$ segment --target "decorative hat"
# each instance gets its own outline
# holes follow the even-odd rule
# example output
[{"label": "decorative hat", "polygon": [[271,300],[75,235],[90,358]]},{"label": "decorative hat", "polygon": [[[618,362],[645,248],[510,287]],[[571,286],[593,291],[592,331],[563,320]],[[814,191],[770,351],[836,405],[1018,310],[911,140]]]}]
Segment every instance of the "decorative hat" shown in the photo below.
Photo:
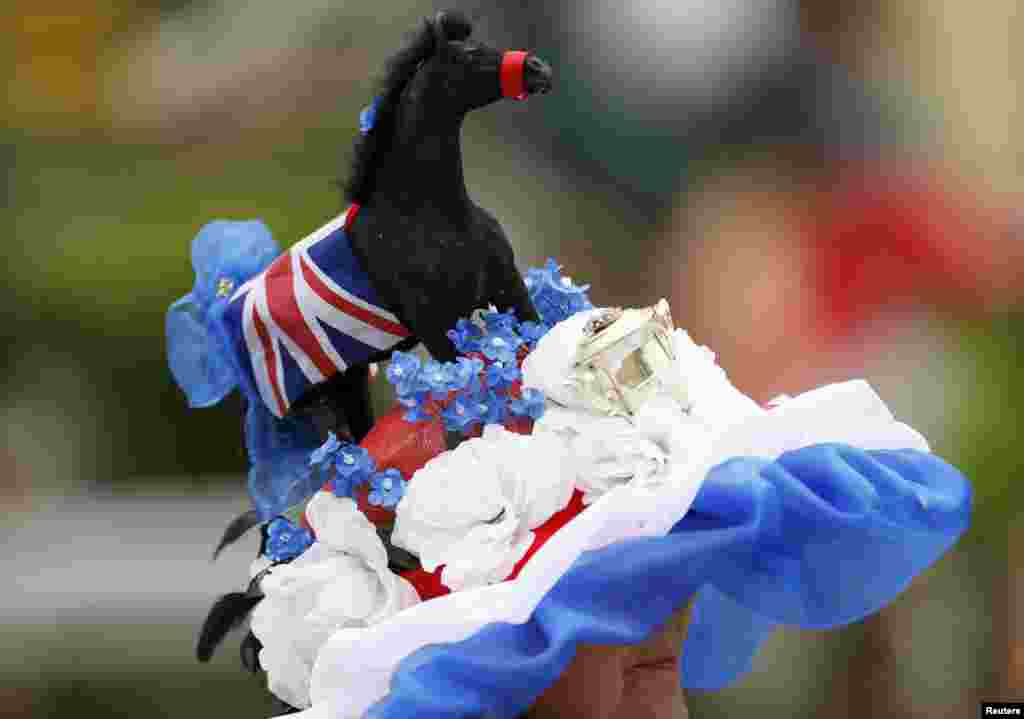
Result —
[{"label": "decorative hat", "polygon": [[[665,302],[634,310],[594,309],[585,294],[551,262],[527,273],[526,283],[542,323],[521,322],[491,308],[459,322],[448,335],[462,356],[454,363],[441,363],[395,352],[386,372],[400,402],[357,447],[332,437],[306,456],[317,487],[298,525],[278,516],[267,526],[262,554],[251,570],[263,597],[252,612],[251,627],[270,690],[305,719],[517,717],[565,671],[580,643],[623,645],[641,642],[692,600],[692,617],[682,655],[681,680],[685,687],[714,690],[745,674],[760,643],[780,624],[819,629],[846,625],[880,609],[953,545],[968,525],[972,490],[959,471],[932,454],[923,436],[897,420],[867,383],[859,380],[825,386],[761,407],[734,387],[708,350],[674,327]],[[444,430],[462,432],[470,437],[449,451]]]},{"label": "decorative hat", "polygon": [[[968,526],[971,492],[965,477],[933,454],[921,434],[895,420],[879,396],[863,380],[827,385],[762,408],[731,385],[712,352],[673,327],[665,304],[634,310],[593,309],[579,291],[575,305],[544,313],[545,327],[524,327],[507,313],[485,310],[452,331],[463,358],[447,366],[397,352],[387,371],[402,406],[383,420],[359,449],[331,438],[311,459],[329,478],[305,509],[306,540],[275,558],[294,556],[290,562],[254,565],[264,597],[252,613],[252,631],[263,646],[258,655],[271,691],[306,717],[516,717],[565,671],[579,643],[622,644],[639,643],[693,599],[691,624],[682,655],[681,680],[689,688],[717,689],[748,672],[758,645],[780,624],[819,629],[853,623],[883,606],[952,545]],[[560,287],[577,291],[553,263],[528,275],[539,310]],[[473,435],[451,451],[441,445],[441,426]],[[399,549],[420,563],[403,569],[388,560]],[[604,377],[580,381],[580,373],[597,369]]]}]

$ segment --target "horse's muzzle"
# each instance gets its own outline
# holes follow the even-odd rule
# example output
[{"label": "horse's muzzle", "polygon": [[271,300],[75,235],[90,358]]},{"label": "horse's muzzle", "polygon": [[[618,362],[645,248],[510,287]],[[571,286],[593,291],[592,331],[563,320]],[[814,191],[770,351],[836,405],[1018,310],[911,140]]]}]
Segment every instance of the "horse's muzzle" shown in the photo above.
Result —
[{"label": "horse's muzzle", "polygon": [[501,67],[501,87],[503,96],[521,100],[530,95],[549,92],[552,85],[552,71],[549,65],[535,56],[522,51],[509,51],[504,54]]},{"label": "horse's muzzle", "polygon": [[523,70],[523,82],[526,93],[531,95],[548,93],[552,88],[552,68],[546,62],[531,54],[525,59]]}]

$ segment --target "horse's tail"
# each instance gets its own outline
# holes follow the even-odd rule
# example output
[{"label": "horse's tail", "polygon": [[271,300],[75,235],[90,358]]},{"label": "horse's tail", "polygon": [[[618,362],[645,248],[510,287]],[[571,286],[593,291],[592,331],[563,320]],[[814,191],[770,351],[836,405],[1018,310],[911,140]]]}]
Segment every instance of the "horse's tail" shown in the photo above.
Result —
[{"label": "horse's tail", "polygon": [[220,328],[220,318],[238,287],[265,269],[281,252],[267,228],[261,221],[232,221],[218,220],[206,224],[193,240],[191,251],[195,280],[192,291],[172,304],[166,315],[166,331],[168,362],[176,382],[186,395],[190,407],[206,407],[216,404],[240,383],[237,365]]}]

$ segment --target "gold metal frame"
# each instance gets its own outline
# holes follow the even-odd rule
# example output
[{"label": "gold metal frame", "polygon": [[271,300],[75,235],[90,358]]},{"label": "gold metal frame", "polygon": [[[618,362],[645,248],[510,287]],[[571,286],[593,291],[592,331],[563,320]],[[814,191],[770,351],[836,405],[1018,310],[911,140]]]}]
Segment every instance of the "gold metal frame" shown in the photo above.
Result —
[{"label": "gold metal frame", "polygon": [[668,304],[663,298],[655,306],[638,309],[609,308],[592,318],[579,345],[569,382],[592,408],[610,416],[632,417],[644,402],[659,390],[667,391],[687,411],[690,405],[683,379],[679,374],[671,336],[674,326]]}]

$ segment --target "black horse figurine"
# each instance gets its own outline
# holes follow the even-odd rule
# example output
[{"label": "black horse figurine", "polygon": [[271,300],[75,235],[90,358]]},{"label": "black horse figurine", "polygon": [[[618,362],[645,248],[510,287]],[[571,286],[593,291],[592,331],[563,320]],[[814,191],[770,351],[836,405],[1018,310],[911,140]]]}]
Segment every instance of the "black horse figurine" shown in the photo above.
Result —
[{"label": "black horse figurine", "polygon": [[[457,352],[446,335],[459,319],[493,303],[500,310],[514,310],[520,321],[539,319],[515,264],[512,248],[497,219],[472,201],[465,186],[460,145],[461,124],[467,113],[509,96],[519,99],[551,89],[551,70],[542,60],[522,51],[503,52],[468,40],[472,25],[462,14],[449,12],[427,19],[411,41],[389,60],[372,124],[357,141],[351,176],[345,187],[349,211],[276,259],[264,272],[233,293],[227,322],[238,327],[236,347],[255,344],[261,358],[251,360],[255,377],[258,363],[265,376],[259,394],[277,416],[314,415],[321,427],[360,441],[374,425],[369,398],[369,365],[422,342],[438,361],[454,361]],[[305,351],[307,364],[316,364],[317,341],[304,323],[300,298],[317,291],[325,301],[335,265],[351,268],[353,263],[337,261],[343,250],[355,260],[357,279],[375,298],[353,310],[387,331],[376,337],[377,348],[333,372],[322,363],[315,368],[324,381],[306,381],[295,401],[288,404],[285,360],[267,361],[271,350],[283,354],[290,347]],[[225,635],[243,621],[261,597],[257,581],[245,592],[226,595],[214,605],[203,627],[196,652],[206,662]],[[255,511],[237,518],[224,534],[217,553],[259,522]],[[250,634],[242,645],[243,665],[257,668],[258,641]],[[289,336],[281,340],[268,341],[271,323]],[[300,278],[312,287],[299,292],[290,289]],[[379,316],[365,316],[367,306]],[[289,330],[288,307],[294,317]],[[246,291],[251,298],[235,300]]]},{"label": "black horse figurine", "polygon": [[[392,351],[423,343],[435,359],[452,362],[457,354],[445,333],[475,309],[492,304],[502,311],[512,309],[520,320],[538,319],[521,276],[516,269],[512,247],[495,217],[472,201],[465,185],[460,142],[462,122],[468,112],[491,104],[506,96],[522,97],[551,90],[551,70],[542,60],[524,52],[502,52],[470,41],[471,23],[459,13],[441,13],[425,22],[409,44],[390,59],[372,129],[357,140],[351,176],[346,185],[346,196],[356,210],[345,229],[351,248],[381,302],[412,335],[369,359],[370,363],[387,359]],[[294,406],[292,411],[329,410],[329,425],[347,429],[358,442],[373,425],[368,388],[368,363],[350,367],[309,390]]]}]

